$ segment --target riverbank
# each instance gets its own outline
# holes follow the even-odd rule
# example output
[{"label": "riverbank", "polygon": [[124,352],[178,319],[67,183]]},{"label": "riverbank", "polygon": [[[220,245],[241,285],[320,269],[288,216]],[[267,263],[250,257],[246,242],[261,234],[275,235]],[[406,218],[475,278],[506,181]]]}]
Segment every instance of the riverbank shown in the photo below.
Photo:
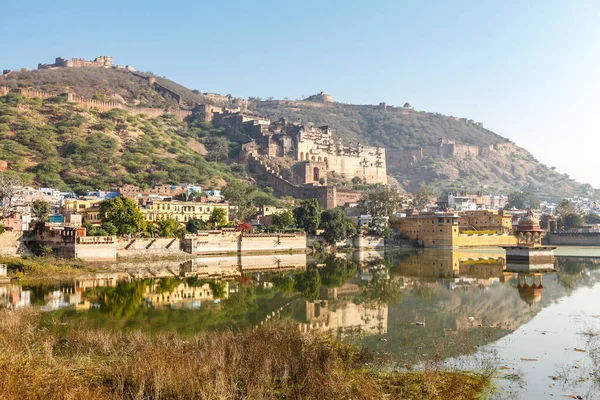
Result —
[{"label": "riverbank", "polygon": [[21,280],[54,279],[55,278],[69,278],[81,275],[87,273],[94,273],[99,271],[99,268],[77,259],[65,259],[48,256],[43,257],[27,256],[0,256],[0,264],[5,264],[10,278]]},{"label": "riverbank", "polygon": [[182,399],[186,398],[217,399],[342,399],[401,399],[473,399],[486,393],[490,387],[490,376],[452,371],[431,370],[419,372],[382,373],[386,360],[369,351],[335,341],[329,336],[320,334],[304,335],[294,329],[277,326],[266,326],[238,333],[224,332],[185,336],[172,333],[153,336],[142,332],[125,332],[66,325],[58,321],[43,322],[38,312],[25,310],[10,312],[0,309],[0,398],[12,399],[61,398],[111,399],[124,398]]}]

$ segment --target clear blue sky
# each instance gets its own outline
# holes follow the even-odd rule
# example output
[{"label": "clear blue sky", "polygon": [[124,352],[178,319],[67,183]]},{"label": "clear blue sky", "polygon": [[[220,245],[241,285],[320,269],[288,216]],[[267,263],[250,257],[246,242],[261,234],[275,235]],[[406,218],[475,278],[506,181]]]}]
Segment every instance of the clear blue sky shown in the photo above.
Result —
[{"label": "clear blue sky", "polygon": [[335,101],[364,104],[385,101],[398,106],[408,101],[418,109],[471,118],[531,151],[539,160],[579,180],[600,186],[599,124],[600,54],[600,1],[398,1],[212,1],[40,1],[2,0],[0,7],[0,68],[36,67],[39,62],[52,62],[56,56],[93,58],[99,55],[113,55],[115,62],[162,75],[191,88],[243,97],[249,96],[298,98],[323,90],[333,95]]}]

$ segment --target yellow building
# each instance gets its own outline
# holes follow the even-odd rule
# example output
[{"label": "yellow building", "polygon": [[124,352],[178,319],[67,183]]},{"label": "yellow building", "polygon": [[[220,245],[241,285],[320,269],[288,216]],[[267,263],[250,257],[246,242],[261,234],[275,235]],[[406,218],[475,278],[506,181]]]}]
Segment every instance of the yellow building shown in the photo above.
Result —
[{"label": "yellow building", "polygon": [[516,237],[507,233],[495,234],[461,234],[459,231],[459,215],[456,213],[424,213],[417,215],[413,215],[397,219],[393,226],[398,229],[405,238],[417,241],[419,245],[426,247],[451,247],[474,246],[497,246],[512,245],[517,243]]},{"label": "yellow building", "polygon": [[453,238],[458,236],[459,232],[458,214],[454,213],[423,213],[421,214],[404,217],[397,220],[396,226],[400,231],[402,235],[412,240],[420,241],[424,247],[451,247],[455,246]]},{"label": "yellow building", "polygon": [[472,211],[465,211],[459,214],[459,228],[462,233],[463,230],[470,231],[493,231],[497,233],[511,233],[512,229],[512,216],[508,214],[503,210],[498,211],[492,210],[476,210]]},{"label": "yellow building", "polygon": [[229,217],[229,206],[228,202],[216,203],[190,202],[176,201],[171,201],[153,200],[140,208],[144,216],[146,221],[154,221],[162,219],[172,219],[179,222],[184,223],[192,219],[198,219],[203,221],[207,221],[216,207],[224,210],[226,219]]},{"label": "yellow building", "polygon": [[74,214],[79,214],[83,223],[100,224],[101,220],[99,216],[99,205],[102,200],[97,198],[81,198],[77,199],[64,199],[61,206],[61,212],[63,215]]}]

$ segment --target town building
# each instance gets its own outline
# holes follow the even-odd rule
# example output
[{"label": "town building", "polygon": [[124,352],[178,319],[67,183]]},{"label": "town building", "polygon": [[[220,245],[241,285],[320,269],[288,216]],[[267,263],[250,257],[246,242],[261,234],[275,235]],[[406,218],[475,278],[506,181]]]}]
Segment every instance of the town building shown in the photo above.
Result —
[{"label": "town building", "polygon": [[207,221],[215,208],[223,209],[227,220],[229,216],[229,204],[226,202],[219,203],[199,202],[193,202],[173,201],[149,199],[146,203],[140,205],[140,209],[146,221],[155,221],[163,219],[172,219],[179,222],[184,223],[192,219],[198,219],[203,221]]},{"label": "town building", "polygon": [[409,215],[405,217],[396,219],[393,224],[400,232],[403,237],[414,241],[419,245],[425,247],[446,247],[481,246],[499,246],[516,244],[517,240],[516,237],[507,233],[472,233],[464,234],[460,232],[460,227],[459,223],[460,215],[455,212],[425,212],[425,213]]},{"label": "town building", "polygon": [[512,216],[503,210],[498,211],[488,210],[477,210],[475,211],[465,211],[459,214],[459,228],[461,232],[466,231],[493,231],[492,233],[512,233]]}]

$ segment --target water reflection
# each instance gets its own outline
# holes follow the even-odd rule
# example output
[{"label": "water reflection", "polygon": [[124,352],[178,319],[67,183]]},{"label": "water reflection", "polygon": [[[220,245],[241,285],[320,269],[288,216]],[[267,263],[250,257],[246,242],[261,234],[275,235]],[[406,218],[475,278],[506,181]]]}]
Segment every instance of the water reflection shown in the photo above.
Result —
[{"label": "water reflection", "polygon": [[45,311],[56,311],[55,317],[103,326],[152,330],[173,330],[190,333],[211,329],[242,328],[259,324],[280,322],[294,324],[302,331],[327,331],[344,338],[358,338],[367,345],[390,352],[395,358],[404,362],[436,356],[437,351],[449,356],[473,352],[477,346],[495,341],[530,321],[544,308],[582,286],[593,286],[598,280],[598,260],[578,257],[557,257],[557,272],[510,271],[505,262],[503,249],[461,250],[424,249],[383,253],[371,252],[332,255],[316,260],[308,260],[305,254],[201,258],[183,264],[167,263],[156,266],[128,264],[126,273],[97,274],[60,283],[25,286],[9,285],[0,286],[0,307],[14,308],[36,306]]}]

